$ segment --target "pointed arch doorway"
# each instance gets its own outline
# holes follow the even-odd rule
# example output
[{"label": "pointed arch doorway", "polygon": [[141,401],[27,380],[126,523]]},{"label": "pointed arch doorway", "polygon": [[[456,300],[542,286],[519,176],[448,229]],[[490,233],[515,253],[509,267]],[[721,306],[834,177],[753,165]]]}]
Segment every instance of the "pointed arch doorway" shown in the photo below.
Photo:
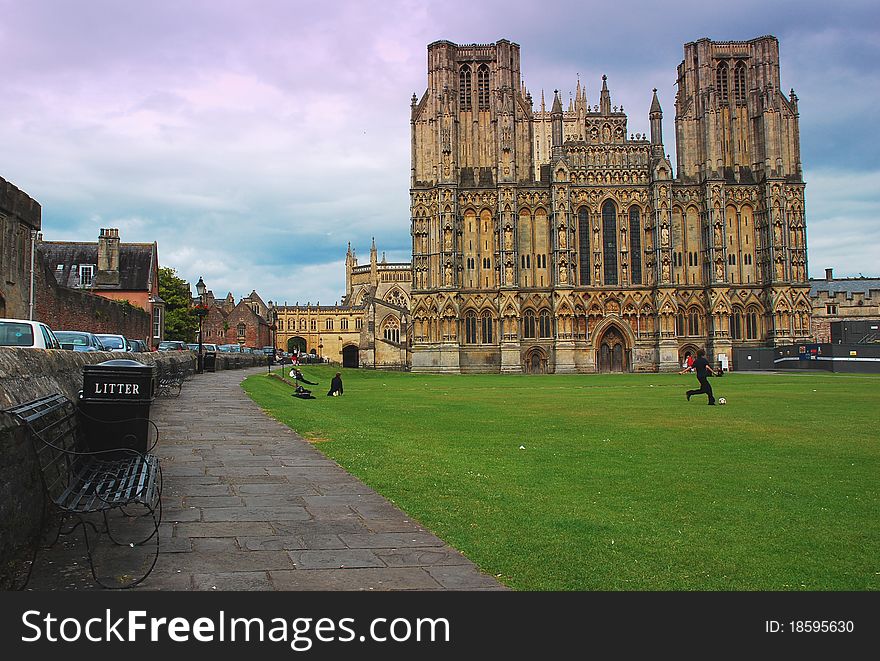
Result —
[{"label": "pointed arch doorway", "polygon": [[630,356],[630,350],[627,346],[626,340],[622,332],[615,324],[605,330],[598,343],[598,356],[597,365],[599,373],[614,373],[629,372],[631,363]]}]

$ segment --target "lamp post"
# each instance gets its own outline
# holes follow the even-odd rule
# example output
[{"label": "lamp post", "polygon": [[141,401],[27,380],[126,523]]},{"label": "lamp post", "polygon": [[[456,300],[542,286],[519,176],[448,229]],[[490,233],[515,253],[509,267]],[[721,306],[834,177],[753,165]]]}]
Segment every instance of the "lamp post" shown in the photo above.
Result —
[{"label": "lamp post", "polygon": [[272,348],[272,354],[267,356],[267,363],[268,371],[271,375],[271,369],[274,362],[275,353],[276,333],[277,326],[276,319],[276,312],[271,308],[268,312],[269,319],[270,341]]},{"label": "lamp post", "polygon": [[203,356],[203,335],[202,328],[203,318],[207,315],[208,311],[207,307],[205,303],[206,286],[200,275],[196,288],[199,299],[199,303],[195,308],[195,312],[198,318],[199,325],[198,336],[197,373],[202,374],[204,369]]}]

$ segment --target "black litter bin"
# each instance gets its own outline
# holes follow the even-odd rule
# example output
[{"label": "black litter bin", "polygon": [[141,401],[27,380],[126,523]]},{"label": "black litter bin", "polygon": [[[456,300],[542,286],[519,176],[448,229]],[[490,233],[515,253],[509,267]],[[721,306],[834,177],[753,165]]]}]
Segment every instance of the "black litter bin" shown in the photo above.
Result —
[{"label": "black litter bin", "polygon": [[203,370],[210,372],[216,372],[216,359],[217,357],[215,352],[205,352],[203,355]]},{"label": "black litter bin", "polygon": [[79,402],[80,425],[84,433],[84,440],[91,451],[124,448],[147,452],[152,441],[151,426],[149,421],[151,405],[155,397],[157,378],[157,366],[126,359],[115,359],[96,364],[83,366],[83,388]]}]

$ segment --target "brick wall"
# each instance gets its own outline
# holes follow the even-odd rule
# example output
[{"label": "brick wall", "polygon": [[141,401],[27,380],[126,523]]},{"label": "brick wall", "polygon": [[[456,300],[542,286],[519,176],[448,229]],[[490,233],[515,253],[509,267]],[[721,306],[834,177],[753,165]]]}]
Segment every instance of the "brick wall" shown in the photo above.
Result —
[{"label": "brick wall", "polygon": [[44,264],[38,250],[35,271],[35,319],[45,323],[54,330],[78,330],[99,333],[121,334],[128,338],[145,340],[151,347],[151,317],[145,310],[123,304],[81,290],[66,288],[59,285],[48,267]]}]

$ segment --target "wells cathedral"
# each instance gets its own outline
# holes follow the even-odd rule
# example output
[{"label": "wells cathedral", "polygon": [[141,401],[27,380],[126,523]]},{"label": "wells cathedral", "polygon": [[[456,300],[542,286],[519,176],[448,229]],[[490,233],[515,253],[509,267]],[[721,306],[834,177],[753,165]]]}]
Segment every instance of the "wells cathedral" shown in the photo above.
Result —
[{"label": "wells cathedral", "polygon": [[581,84],[565,110],[557,92],[548,111],[543,100],[537,110],[520,76],[520,46],[505,40],[485,45],[458,45],[442,40],[428,45],[428,88],[420,99],[413,96],[411,212],[412,253],[412,370],[463,372],[554,372],[661,371],[677,369],[685,354],[704,346],[712,360],[730,356],[734,347],[792,344],[809,337],[811,306],[807,273],[803,181],[799,145],[797,96],[781,91],[778,40],[767,36],[740,42],[701,40],[686,44],[678,70],[675,115],[676,169],[667,158],[661,126],[662,108],[655,89],[649,112],[650,136],[629,133],[624,109],[613,104],[606,77],[593,104]]},{"label": "wells cathedral", "polygon": [[[669,161],[664,144],[661,103],[655,88],[649,112],[650,135],[629,133],[623,107],[614,104],[605,75],[596,100],[579,82],[567,109],[556,92],[548,111],[543,94],[537,109],[520,76],[520,46],[503,39],[493,44],[459,45],[443,40],[428,45],[428,90],[411,101],[412,157],[411,204],[412,262],[384,286],[374,247],[369,269],[347,256],[347,291],[343,306],[325,310],[325,316],[360,315],[359,336],[348,340],[350,355],[358,345],[358,365],[410,368],[414,371],[537,373],[668,371],[679,369],[685,355],[703,347],[713,362],[731,360],[734,349],[795,344],[810,339],[811,299],[807,271],[803,181],[799,142],[797,97],[781,90],[778,39],[766,36],[747,41],[719,42],[704,38],[686,45],[678,71],[675,104],[676,167]],[[287,326],[322,330],[343,345],[347,342],[330,319],[305,320],[310,311],[298,307],[281,310]],[[370,280],[357,291],[357,277]]]}]

